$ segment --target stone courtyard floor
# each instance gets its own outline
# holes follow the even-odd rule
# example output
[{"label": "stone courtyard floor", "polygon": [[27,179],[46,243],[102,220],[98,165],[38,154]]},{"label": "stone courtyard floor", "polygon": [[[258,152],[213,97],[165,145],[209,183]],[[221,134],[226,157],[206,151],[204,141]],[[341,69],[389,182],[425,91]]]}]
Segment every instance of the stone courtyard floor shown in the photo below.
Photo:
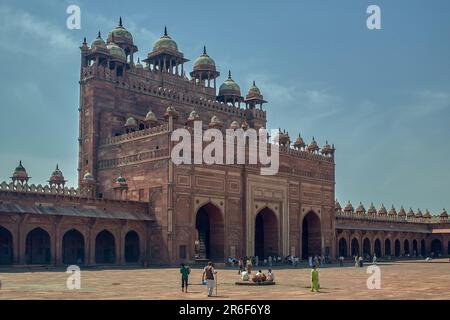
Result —
[{"label": "stone courtyard floor", "polygon": [[[310,269],[304,267],[300,268],[274,267],[276,286],[238,286],[233,283],[239,280],[236,270],[228,268],[218,269],[218,296],[208,299],[254,299],[258,300],[275,299],[441,299],[450,299],[450,263],[447,258],[429,262],[421,261],[406,261],[379,263],[381,271],[381,290],[368,290],[366,282],[370,275],[366,273],[367,267],[356,269],[349,263],[342,267],[334,265],[319,269],[321,289],[321,293],[310,293],[309,280]],[[81,290],[70,290],[65,287],[68,275],[63,268],[49,271],[21,269],[0,269],[0,278],[2,285],[0,292],[0,299],[167,299],[206,299],[206,287],[200,284],[202,270],[198,268],[191,271],[189,293],[181,293],[180,275],[178,268],[160,268],[142,269],[119,268],[115,269],[86,269],[81,271]]]}]

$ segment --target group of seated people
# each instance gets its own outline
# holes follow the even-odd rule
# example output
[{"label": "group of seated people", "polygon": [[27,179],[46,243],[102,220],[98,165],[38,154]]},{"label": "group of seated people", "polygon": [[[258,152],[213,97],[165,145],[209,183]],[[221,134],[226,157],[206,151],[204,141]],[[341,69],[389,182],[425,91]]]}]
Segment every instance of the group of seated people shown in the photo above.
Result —
[{"label": "group of seated people", "polygon": [[273,269],[268,269],[268,271],[267,275],[265,274],[260,270],[252,277],[251,276],[251,271],[245,270],[241,272],[241,277],[242,281],[249,281],[251,277],[251,281],[252,281],[256,283],[269,282],[273,282],[274,280],[274,274],[272,270]]}]

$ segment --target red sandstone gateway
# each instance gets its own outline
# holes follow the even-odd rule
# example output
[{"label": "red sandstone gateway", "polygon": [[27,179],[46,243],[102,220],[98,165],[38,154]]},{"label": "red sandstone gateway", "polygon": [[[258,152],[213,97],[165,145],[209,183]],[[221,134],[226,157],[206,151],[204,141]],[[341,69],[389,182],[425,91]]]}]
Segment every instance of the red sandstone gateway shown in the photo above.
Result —
[{"label": "red sandstone gateway", "polygon": [[78,188],[67,188],[62,171],[57,167],[50,178],[49,185],[30,184],[28,174],[21,162],[14,172],[11,183],[0,183],[0,264],[80,264],[173,263],[213,260],[221,263],[227,257],[259,256],[260,261],[269,257],[297,256],[307,259],[316,255],[333,259],[338,256],[366,255],[389,256],[439,255],[449,253],[450,223],[446,211],[435,217],[428,213],[387,210],[383,207],[377,212],[372,205],[367,214],[362,205],[355,212],[350,203],[343,210],[335,199],[335,147],[327,143],[320,149],[314,137],[308,146],[300,135],[291,146],[291,136],[284,130],[279,130],[280,164],[278,175],[261,177],[259,165],[174,165],[169,158],[173,147],[169,134],[178,127],[191,130],[195,120],[202,120],[206,128],[231,129],[265,128],[267,123],[264,97],[254,81],[244,98],[230,71],[217,93],[216,80],[221,76],[205,47],[187,78],[183,65],[188,61],[166,29],[147,56],[139,56],[131,34],[121,22],[109,33],[106,42],[99,33],[89,46],[86,40],[81,45]]}]

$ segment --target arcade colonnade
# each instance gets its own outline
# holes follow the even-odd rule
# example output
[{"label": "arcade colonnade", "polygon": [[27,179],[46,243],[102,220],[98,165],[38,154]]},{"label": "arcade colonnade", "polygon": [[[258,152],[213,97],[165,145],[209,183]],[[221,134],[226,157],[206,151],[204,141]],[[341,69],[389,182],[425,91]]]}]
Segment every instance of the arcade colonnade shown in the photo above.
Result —
[{"label": "arcade colonnade", "polygon": [[88,264],[124,264],[141,262],[146,256],[145,252],[147,248],[145,226],[131,225],[124,221],[113,223],[104,223],[90,220],[92,224],[80,224],[34,223],[12,224],[0,223],[0,265],[7,265],[16,264],[23,265],[27,264],[34,265],[64,265],[75,264],[79,265]]},{"label": "arcade colonnade", "polygon": [[348,257],[352,257],[356,255],[366,257],[375,255],[378,257],[404,257],[433,256],[450,255],[450,235],[446,234],[438,234],[406,232],[369,231],[351,230],[338,230],[336,235],[337,239],[336,243],[338,256]]}]

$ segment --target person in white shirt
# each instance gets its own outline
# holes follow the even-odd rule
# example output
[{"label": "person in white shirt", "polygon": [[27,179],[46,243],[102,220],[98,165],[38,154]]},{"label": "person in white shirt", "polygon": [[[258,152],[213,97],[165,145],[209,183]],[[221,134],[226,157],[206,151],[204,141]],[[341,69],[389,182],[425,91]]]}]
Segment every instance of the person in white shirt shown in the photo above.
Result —
[{"label": "person in white shirt", "polygon": [[274,276],[274,272],[273,274],[272,269],[268,269],[267,280],[268,281],[275,281]]}]

